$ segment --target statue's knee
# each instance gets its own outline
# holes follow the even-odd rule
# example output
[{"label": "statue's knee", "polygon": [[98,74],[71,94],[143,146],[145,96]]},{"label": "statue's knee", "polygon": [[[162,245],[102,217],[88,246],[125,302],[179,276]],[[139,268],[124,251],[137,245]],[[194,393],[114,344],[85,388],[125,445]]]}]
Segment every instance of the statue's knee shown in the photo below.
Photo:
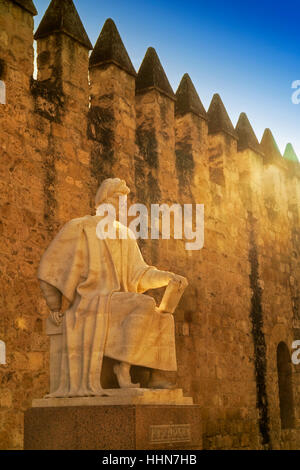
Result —
[{"label": "statue's knee", "polygon": [[145,295],[144,303],[144,307],[147,311],[147,312],[151,313],[155,311],[156,305],[154,298],[150,296]]}]

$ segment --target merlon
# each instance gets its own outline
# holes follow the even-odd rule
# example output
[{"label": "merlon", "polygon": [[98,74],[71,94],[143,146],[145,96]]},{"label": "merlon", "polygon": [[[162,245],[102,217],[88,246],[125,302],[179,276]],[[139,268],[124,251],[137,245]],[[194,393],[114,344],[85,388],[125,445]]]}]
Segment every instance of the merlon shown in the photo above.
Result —
[{"label": "merlon", "polygon": [[40,39],[55,33],[64,33],[78,42],[90,50],[93,48],[88,36],[84,28],[78,13],[72,0],[52,0],[42,19],[40,24],[34,36],[34,39]]},{"label": "merlon", "polygon": [[113,63],[130,74],[136,77],[136,73],[129,56],[123,43],[117,28],[113,20],[109,18],[105,22],[97,41],[90,58],[90,67],[100,66],[109,63]]},{"label": "merlon", "polygon": [[209,134],[214,134],[222,132],[227,134],[237,140],[237,135],[224,105],[219,95],[220,94],[215,94],[212,99],[210,106],[207,113],[208,119],[208,130]]},{"label": "merlon", "polygon": [[175,96],[158,56],[154,48],[149,47],[138,72],[136,83],[136,92],[141,93],[153,88],[166,95],[171,99],[175,100]]},{"label": "merlon", "polygon": [[200,99],[192,81],[189,75],[186,73],[183,77],[176,92],[176,96],[175,115],[184,115],[190,112],[195,114],[203,119],[207,120],[207,114],[205,109]]},{"label": "merlon", "polygon": [[242,151],[246,149],[250,149],[257,153],[262,155],[262,151],[260,145],[246,114],[245,113],[241,113],[235,129],[238,137],[238,142],[237,147],[238,151]]}]

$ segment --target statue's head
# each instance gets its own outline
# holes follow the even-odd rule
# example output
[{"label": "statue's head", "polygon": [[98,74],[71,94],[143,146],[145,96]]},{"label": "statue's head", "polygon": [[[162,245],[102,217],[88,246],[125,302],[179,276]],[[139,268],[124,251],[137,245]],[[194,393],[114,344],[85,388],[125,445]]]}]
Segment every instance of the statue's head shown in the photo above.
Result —
[{"label": "statue's head", "polygon": [[118,178],[108,178],[102,182],[97,192],[95,199],[95,205],[96,209],[100,204],[106,203],[115,205],[119,200],[119,196],[127,196],[131,190],[127,186],[125,181]]}]

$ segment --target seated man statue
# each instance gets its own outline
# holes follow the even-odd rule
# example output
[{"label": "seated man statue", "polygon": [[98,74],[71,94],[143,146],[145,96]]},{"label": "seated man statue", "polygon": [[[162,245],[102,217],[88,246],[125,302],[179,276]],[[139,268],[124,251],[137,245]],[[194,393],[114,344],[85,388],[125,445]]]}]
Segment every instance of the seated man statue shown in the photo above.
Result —
[{"label": "seated man statue", "polygon": [[[140,386],[131,382],[130,369],[131,365],[141,366],[152,369],[148,388],[171,388],[172,386],[164,377],[162,371],[177,371],[175,344],[174,319],[172,314],[158,309],[153,298],[144,294],[147,290],[174,284],[183,291],[187,284],[186,279],[170,272],[162,271],[146,264],[139,249],[136,239],[127,232],[128,237],[102,238],[97,235],[97,227],[104,215],[97,210],[104,202],[118,208],[120,196],[126,197],[130,190],[124,181],[117,178],[105,180],[100,187],[96,196],[96,215],[74,219],[66,223],[51,243],[41,259],[38,276],[42,290],[51,313],[51,320],[58,325],[62,322],[62,350],[58,388],[48,396],[53,397],[99,396],[109,394],[102,388],[100,379],[103,357],[108,357],[118,361],[114,368],[120,388],[130,388]],[[62,295],[70,302],[66,313],[61,313]],[[130,230],[115,219],[114,223],[118,231]]]}]

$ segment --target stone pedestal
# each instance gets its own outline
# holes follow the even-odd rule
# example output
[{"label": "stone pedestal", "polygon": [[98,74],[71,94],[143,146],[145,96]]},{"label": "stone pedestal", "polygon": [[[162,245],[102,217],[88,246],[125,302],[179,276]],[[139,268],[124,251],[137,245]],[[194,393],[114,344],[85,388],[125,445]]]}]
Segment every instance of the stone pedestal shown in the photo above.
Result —
[{"label": "stone pedestal", "polygon": [[[125,450],[198,449],[202,449],[202,431],[200,406],[190,404],[189,398],[183,398],[181,390],[139,390],[137,394],[131,391],[126,398],[122,396],[81,398],[51,399],[34,400],[32,408],[25,412],[24,450]],[[181,404],[162,404],[169,398],[172,403],[183,403]],[[155,400],[160,400],[160,404],[154,404]]]}]

